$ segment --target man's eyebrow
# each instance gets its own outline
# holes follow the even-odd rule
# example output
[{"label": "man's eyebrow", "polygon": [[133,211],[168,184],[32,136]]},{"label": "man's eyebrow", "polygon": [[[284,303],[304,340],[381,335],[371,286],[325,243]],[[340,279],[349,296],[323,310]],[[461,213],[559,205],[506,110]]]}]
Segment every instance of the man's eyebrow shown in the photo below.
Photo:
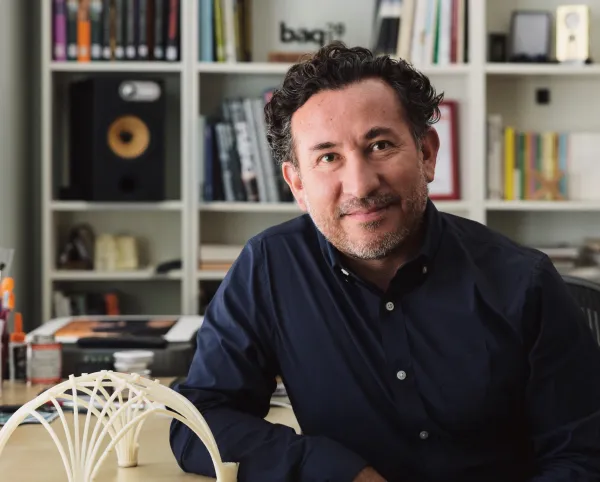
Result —
[{"label": "man's eyebrow", "polygon": [[[370,140],[382,135],[389,135],[393,133],[393,131],[391,128],[382,126],[377,126],[368,130],[365,135],[365,139]],[[337,147],[337,144],[332,142],[322,142],[316,144],[309,149],[312,151],[319,151],[331,149]]]},{"label": "man's eyebrow", "polygon": [[322,142],[317,144],[316,144],[309,149],[312,151],[319,151],[331,149],[336,147],[338,145],[332,142]]},{"label": "man's eyebrow", "polygon": [[365,137],[366,140],[371,140],[379,136],[384,135],[389,135],[393,133],[392,129],[388,127],[378,126],[377,126],[370,129],[366,132]]}]

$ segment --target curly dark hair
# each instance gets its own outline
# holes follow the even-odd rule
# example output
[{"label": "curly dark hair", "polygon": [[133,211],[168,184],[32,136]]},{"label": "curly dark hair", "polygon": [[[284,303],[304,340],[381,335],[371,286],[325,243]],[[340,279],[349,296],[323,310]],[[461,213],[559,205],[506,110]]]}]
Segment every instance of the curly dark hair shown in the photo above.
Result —
[{"label": "curly dark hair", "polygon": [[353,83],[369,78],[380,78],[389,84],[396,92],[409,122],[415,142],[419,143],[428,128],[439,120],[440,115],[439,106],[444,94],[437,94],[429,79],[406,61],[392,58],[388,55],[376,55],[366,48],[358,47],[349,48],[343,42],[335,41],[323,47],[313,55],[292,66],[286,74],[281,88],[275,90],[271,99],[265,106],[265,116],[267,128],[267,139],[277,165],[287,160],[297,165],[294,153],[291,126],[292,115],[313,95],[323,90],[341,89]]}]

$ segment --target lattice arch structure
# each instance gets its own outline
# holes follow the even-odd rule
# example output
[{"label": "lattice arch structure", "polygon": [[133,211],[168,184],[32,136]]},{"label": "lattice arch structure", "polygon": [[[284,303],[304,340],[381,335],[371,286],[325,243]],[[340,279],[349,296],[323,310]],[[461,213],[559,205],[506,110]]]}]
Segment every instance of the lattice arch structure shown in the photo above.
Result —
[{"label": "lattice arch structure", "polygon": [[[112,450],[116,450],[119,467],[136,467],[138,462],[139,436],[144,422],[148,417],[157,414],[165,415],[176,419],[188,426],[201,440],[207,448],[213,463],[218,482],[233,482],[237,481],[238,463],[223,463],[211,430],[198,410],[188,399],[156,380],[150,380],[137,374],[126,374],[109,371],[103,371],[76,377],[71,375],[68,380],[47,390],[17,410],[0,431],[0,456],[11,435],[21,422],[31,415],[40,421],[55,443],[62,459],[69,482],[92,482],[105,459]],[[66,440],[66,445],[60,440],[57,433],[36,409],[52,403],[58,413]],[[60,403],[59,399],[72,401],[74,413],[85,414],[85,420],[81,421],[79,416],[74,416],[71,430]],[[102,445],[105,440],[110,442],[103,450]]]}]

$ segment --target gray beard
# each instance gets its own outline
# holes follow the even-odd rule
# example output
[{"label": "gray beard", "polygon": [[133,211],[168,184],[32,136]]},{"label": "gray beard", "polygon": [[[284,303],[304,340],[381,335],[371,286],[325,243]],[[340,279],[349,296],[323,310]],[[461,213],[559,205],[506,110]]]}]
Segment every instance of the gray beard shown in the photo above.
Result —
[{"label": "gray beard", "polygon": [[[421,171],[420,181],[410,194],[402,199],[405,215],[403,222],[396,231],[383,233],[375,239],[358,244],[351,241],[347,236],[344,230],[335,226],[327,220],[319,219],[314,215],[306,197],[305,201],[308,213],[317,227],[328,240],[332,244],[340,251],[347,255],[357,259],[368,260],[377,260],[385,258],[401,248],[408,239],[419,230],[424,211],[426,207],[428,196],[428,185],[423,171]],[[382,222],[378,220],[362,223],[363,230],[374,232],[379,228]]]}]

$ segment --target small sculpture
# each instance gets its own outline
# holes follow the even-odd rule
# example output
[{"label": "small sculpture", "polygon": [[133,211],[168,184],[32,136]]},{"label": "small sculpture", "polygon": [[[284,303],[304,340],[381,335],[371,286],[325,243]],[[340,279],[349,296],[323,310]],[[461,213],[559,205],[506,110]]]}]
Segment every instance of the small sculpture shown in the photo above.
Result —
[{"label": "small sculpture", "polygon": [[[92,482],[109,452],[116,449],[119,467],[135,467],[138,463],[139,434],[145,419],[154,414],[166,415],[180,421],[189,427],[205,444],[213,462],[218,482],[233,482],[237,481],[238,463],[223,463],[216,442],[208,425],[198,410],[188,399],[156,380],[152,381],[137,374],[126,374],[109,371],[103,371],[76,377],[71,375],[67,381],[50,388],[17,410],[0,431],[0,456],[11,435],[21,422],[31,415],[41,422],[55,443],[63,462],[69,482]],[[50,424],[37,412],[38,407],[52,404],[59,414],[67,443],[65,447]],[[74,412],[84,414],[83,430],[80,429],[81,417],[75,415],[72,431],[68,424],[58,399],[72,401]],[[105,450],[100,449],[107,435],[111,439]]]}]

